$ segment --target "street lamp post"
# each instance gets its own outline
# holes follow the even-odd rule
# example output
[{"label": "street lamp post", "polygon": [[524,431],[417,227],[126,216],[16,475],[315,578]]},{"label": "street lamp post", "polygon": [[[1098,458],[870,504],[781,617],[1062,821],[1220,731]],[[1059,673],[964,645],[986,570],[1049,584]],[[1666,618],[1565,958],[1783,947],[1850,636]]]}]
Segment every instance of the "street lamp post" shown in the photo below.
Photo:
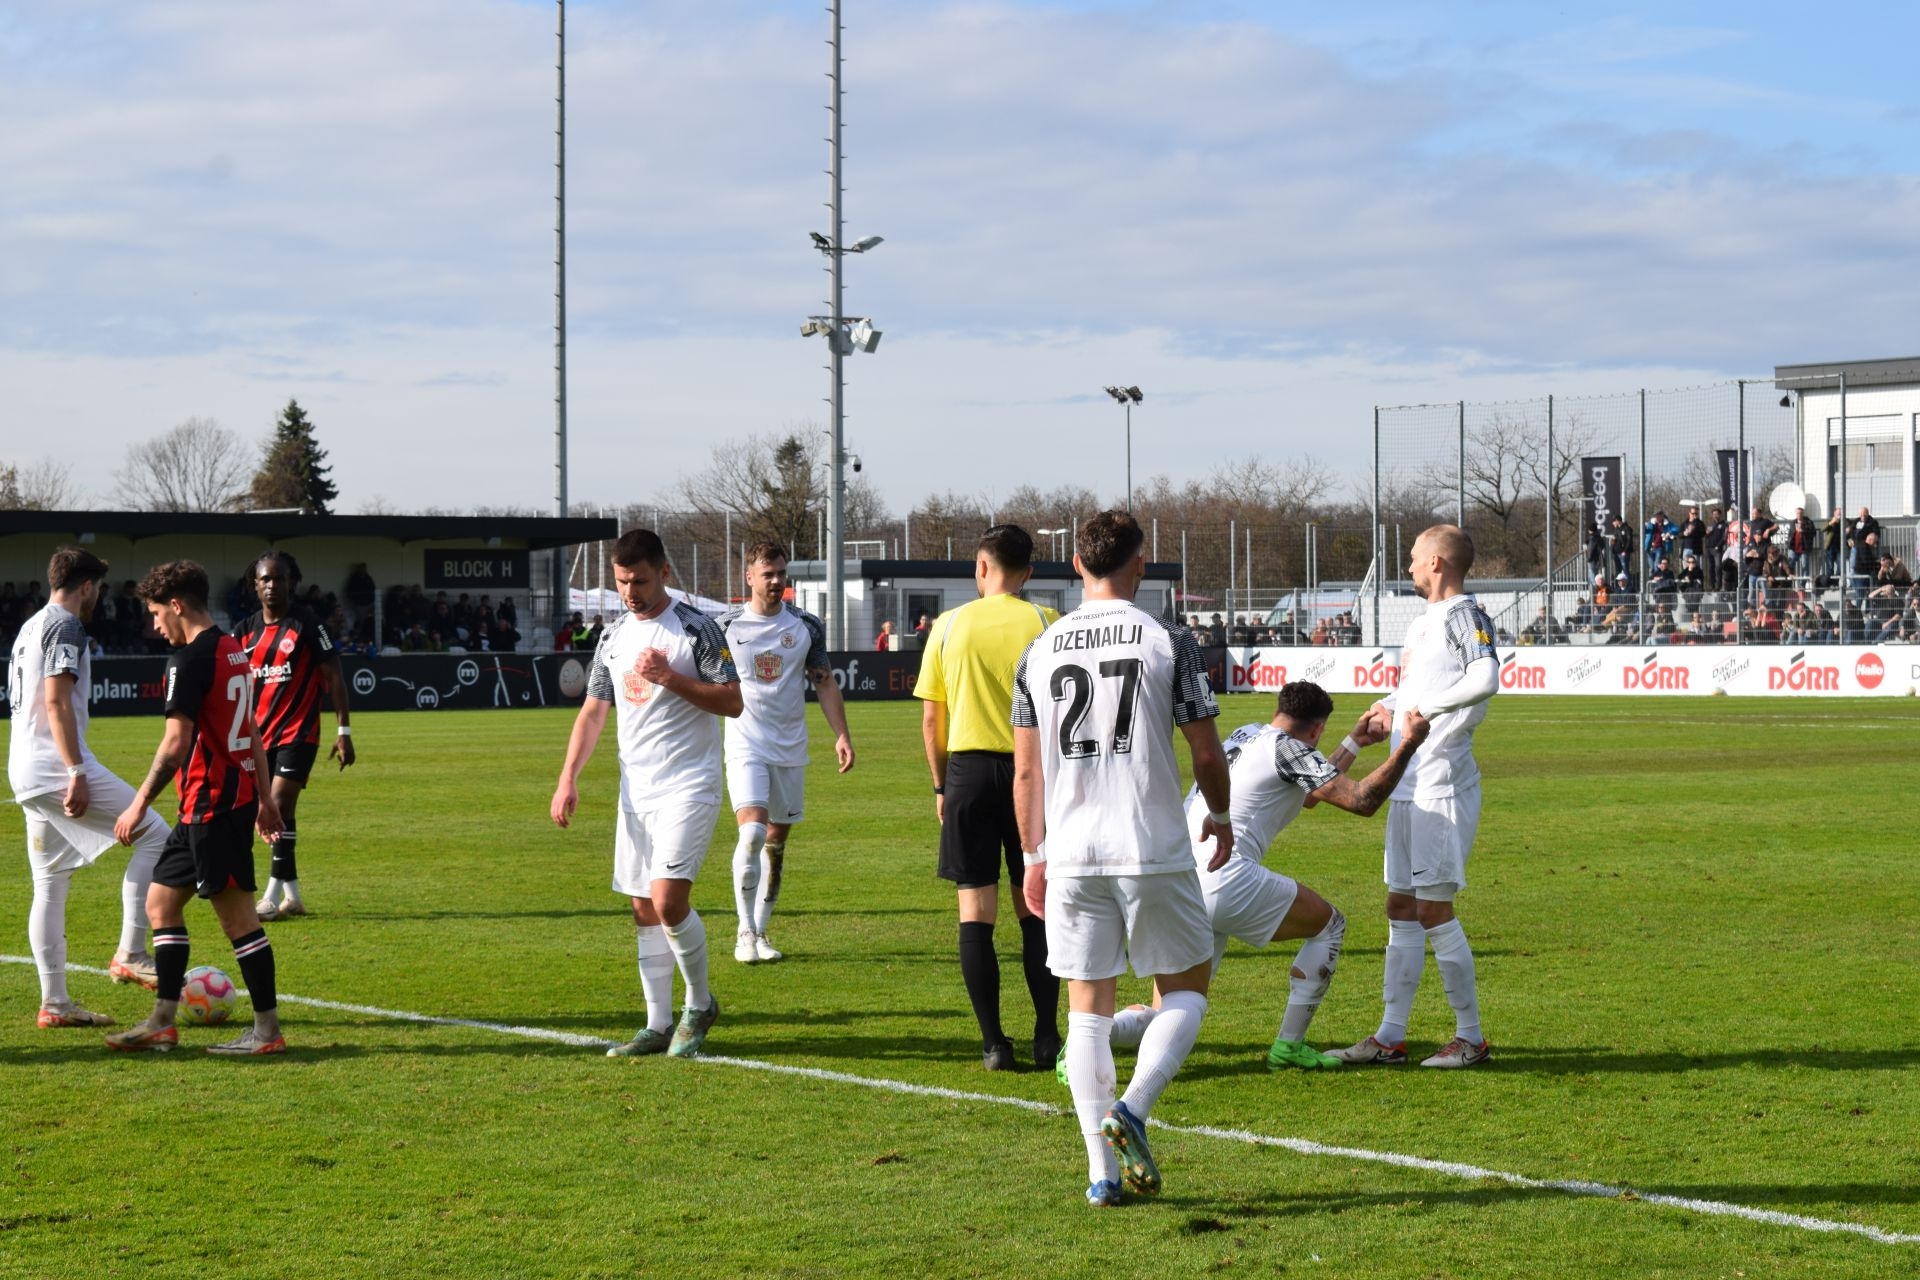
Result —
[{"label": "street lamp post", "polygon": [[1143,393],[1138,386],[1110,386],[1103,389],[1126,409],[1126,490],[1125,506],[1129,513],[1132,509],[1133,490],[1131,464],[1131,407],[1143,400]]},{"label": "street lamp post", "polygon": [[[1053,539],[1057,539],[1073,532],[1072,528],[1064,527],[1058,528],[1042,528],[1034,530],[1038,534]],[[1065,559],[1064,553],[1058,541],[1054,541],[1049,548],[1054,552],[1056,559]]]}]

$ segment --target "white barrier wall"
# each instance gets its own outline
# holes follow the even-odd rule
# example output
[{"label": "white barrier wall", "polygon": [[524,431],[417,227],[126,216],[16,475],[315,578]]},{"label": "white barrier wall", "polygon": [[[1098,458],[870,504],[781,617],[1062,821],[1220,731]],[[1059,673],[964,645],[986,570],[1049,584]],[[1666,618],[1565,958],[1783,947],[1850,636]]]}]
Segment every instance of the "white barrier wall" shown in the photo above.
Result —
[{"label": "white barrier wall", "polygon": [[[1710,695],[1718,692],[1738,696],[1911,696],[1920,685],[1920,648],[1900,646],[1557,646],[1512,648],[1501,651],[1501,688],[1504,693]],[[1275,692],[1292,679],[1312,681],[1332,694],[1385,693],[1398,685],[1398,648],[1229,647],[1226,651],[1226,684],[1229,692]]]}]

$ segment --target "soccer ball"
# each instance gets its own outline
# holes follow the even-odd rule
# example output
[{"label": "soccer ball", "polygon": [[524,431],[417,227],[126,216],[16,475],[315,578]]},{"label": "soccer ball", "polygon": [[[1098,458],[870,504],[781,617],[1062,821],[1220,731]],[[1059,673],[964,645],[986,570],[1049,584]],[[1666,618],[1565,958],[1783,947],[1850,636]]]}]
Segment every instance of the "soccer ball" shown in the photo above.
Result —
[{"label": "soccer ball", "polygon": [[225,972],[211,966],[198,966],[187,971],[179,1003],[179,1014],[186,1022],[197,1025],[211,1025],[226,1021],[236,1009],[237,989]]}]

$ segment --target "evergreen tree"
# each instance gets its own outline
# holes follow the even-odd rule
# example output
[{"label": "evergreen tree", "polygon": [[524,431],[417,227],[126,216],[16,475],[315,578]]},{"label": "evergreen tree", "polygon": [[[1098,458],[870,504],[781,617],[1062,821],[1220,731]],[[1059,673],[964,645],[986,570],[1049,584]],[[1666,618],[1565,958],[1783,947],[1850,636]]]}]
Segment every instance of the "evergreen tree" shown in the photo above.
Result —
[{"label": "evergreen tree", "polygon": [[330,468],[325,464],[327,455],[315,439],[313,425],[295,399],[290,399],[275,425],[274,434],[266,444],[261,464],[251,483],[250,500],[255,509],[297,508],[308,514],[330,514],[330,504],[337,496],[337,488],[329,478]]}]

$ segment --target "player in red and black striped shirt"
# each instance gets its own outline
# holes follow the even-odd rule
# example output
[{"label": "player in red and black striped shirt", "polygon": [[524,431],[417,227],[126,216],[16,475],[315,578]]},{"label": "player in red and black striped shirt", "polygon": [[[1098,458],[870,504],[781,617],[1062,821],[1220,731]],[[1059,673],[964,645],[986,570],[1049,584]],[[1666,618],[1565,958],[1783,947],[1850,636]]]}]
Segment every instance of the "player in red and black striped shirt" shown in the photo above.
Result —
[{"label": "player in red and black striped shirt", "polygon": [[187,968],[189,944],[184,918],[185,905],[196,895],[209,899],[233,947],[254,1008],[254,1026],[238,1040],[210,1047],[208,1052],[236,1056],[277,1053],[286,1049],[278,1027],[274,956],[255,910],[252,829],[270,841],[280,833],[281,821],[271,796],[257,793],[256,781],[265,775],[266,757],[254,728],[252,680],[245,651],[214,624],[207,610],[208,577],[195,561],[175,561],[152,568],[137,588],[160,632],[173,647],[165,674],[166,728],[151,771],[114,827],[120,842],[130,844],[158,794],[177,777],[180,817],[154,868],[147,904],[158,983],[155,1010],[144,1023],[107,1037],[109,1047],[131,1051],[166,1051],[179,1042],[174,1022]]},{"label": "player in red and black striped shirt", "polygon": [[294,603],[294,592],[301,577],[297,562],[288,552],[268,551],[252,567],[253,580],[262,608],[238,626],[236,636],[248,655],[255,691],[254,715],[268,760],[271,792],[285,827],[272,845],[269,880],[255,909],[264,921],[308,914],[297,879],[295,818],[297,805],[317,756],[321,694],[324,689],[338,724],[331,754],[343,770],[356,760],[349,722],[347,689],[332,636],[320,619]]}]

